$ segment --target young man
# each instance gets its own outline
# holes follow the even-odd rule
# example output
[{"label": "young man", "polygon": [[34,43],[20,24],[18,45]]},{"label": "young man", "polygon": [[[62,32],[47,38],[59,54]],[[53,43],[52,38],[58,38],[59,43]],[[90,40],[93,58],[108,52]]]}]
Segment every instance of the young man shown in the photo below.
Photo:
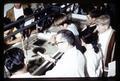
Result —
[{"label": "young man", "polygon": [[60,59],[53,68],[53,69],[47,72],[46,72],[45,76],[50,77],[85,77],[85,70],[84,72],[85,68],[85,59],[82,53],[76,48],[75,43],[75,37],[73,33],[71,31],[67,30],[62,30],[58,32],[56,36],[56,44],[59,50],[59,51],[64,52],[64,53]]},{"label": "young man", "polygon": [[[20,16],[24,15],[24,11],[23,10],[29,6],[27,5],[23,5],[20,3],[14,3],[14,6],[10,9],[7,11],[6,16],[8,18],[13,22],[17,20]],[[21,39],[21,34],[19,33],[14,36],[13,37],[15,38],[11,38],[7,39],[6,43],[9,45],[10,44],[14,44],[20,41]],[[17,30],[14,26],[13,28],[12,28],[6,32],[8,32],[8,34],[7,35]]]},{"label": "young man", "polygon": [[27,77],[28,78],[32,76],[28,71],[27,73],[27,68],[25,62],[25,58],[23,50],[19,48],[12,48],[8,50],[5,52],[5,65],[6,67],[10,73],[11,74],[10,78],[23,78]]},{"label": "young man", "polygon": [[34,75],[36,76],[30,74],[27,70],[27,64],[23,50],[19,48],[15,47],[13,48],[12,48],[6,51],[4,55],[5,59],[5,69],[7,69],[9,71],[10,75],[9,77],[7,76],[9,78],[39,78],[42,76],[38,76]]},{"label": "young man", "polygon": [[107,51],[109,48],[108,49],[109,43],[113,34],[115,30],[114,31],[110,25],[110,16],[108,15],[101,15],[96,21],[97,26],[96,30],[98,31],[98,35],[99,39],[98,43],[102,44],[101,45],[101,47],[103,54],[104,58],[102,59],[106,60],[107,52]]}]

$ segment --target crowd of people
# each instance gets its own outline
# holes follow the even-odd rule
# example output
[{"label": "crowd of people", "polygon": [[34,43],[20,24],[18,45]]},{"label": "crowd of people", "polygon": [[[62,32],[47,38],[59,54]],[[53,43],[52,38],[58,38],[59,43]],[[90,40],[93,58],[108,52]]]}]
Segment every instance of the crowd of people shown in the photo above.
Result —
[{"label": "crowd of people", "polygon": [[[63,53],[62,57],[58,60],[54,59],[49,56],[45,59],[55,64],[55,66],[50,70],[45,73],[45,75],[39,76],[33,75],[28,72],[27,71],[27,66],[25,62],[25,58],[24,51],[21,49],[16,47],[9,49],[5,51],[5,66],[11,74],[10,78],[31,78],[50,77],[101,77],[105,76],[105,72],[106,66],[110,61],[106,62],[107,57],[108,59],[108,55],[112,56],[112,52],[108,54],[108,53],[110,46],[108,49],[109,44],[116,42],[114,41],[110,41],[112,37],[115,32],[111,25],[111,17],[110,15],[106,13],[105,9],[96,8],[96,7],[91,10],[86,14],[85,14],[79,10],[80,7],[76,4],[74,12],[66,13],[68,14],[63,13],[59,15],[56,16],[51,26],[52,29],[59,29],[48,37],[50,38],[45,39],[57,47],[61,53],[62,51]],[[31,9],[27,7],[24,10],[24,6],[26,7],[26,5],[22,5],[20,3],[16,3],[13,8],[8,11],[6,17],[10,19],[13,21],[17,20],[20,16],[24,16],[22,17],[28,16],[33,13]],[[50,29],[48,29],[41,31],[43,29],[42,24],[40,24],[38,34],[38,38],[42,38],[40,37],[47,34],[45,34],[46,31],[50,31]],[[16,40],[17,38],[13,40],[14,36],[10,39],[5,40],[5,43],[9,44],[13,44],[17,42]],[[33,21],[34,23],[34,18],[26,22],[22,25],[27,25],[32,23]],[[6,31],[5,30],[4,34],[7,35],[11,32],[13,32],[14,28],[11,29]],[[76,19],[72,17],[73,13],[76,17],[80,14],[81,18]],[[23,32],[28,32],[30,36],[30,33],[33,32],[29,29],[27,29]],[[82,17],[84,17],[87,19],[82,19]],[[19,27],[15,27],[19,29],[21,26]],[[52,61],[49,59],[50,57]],[[25,39],[25,34],[24,37]]]}]

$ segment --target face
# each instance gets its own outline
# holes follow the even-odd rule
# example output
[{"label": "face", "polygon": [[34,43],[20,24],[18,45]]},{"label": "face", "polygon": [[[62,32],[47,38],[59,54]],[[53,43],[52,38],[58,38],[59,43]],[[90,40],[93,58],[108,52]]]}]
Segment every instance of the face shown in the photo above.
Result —
[{"label": "face", "polygon": [[14,6],[15,8],[19,9],[21,7],[21,3],[15,3]]},{"label": "face", "polygon": [[56,35],[56,44],[58,48],[61,52],[65,52],[66,48],[67,50],[68,44],[67,42],[64,38],[63,39],[61,34],[57,34],[59,35]]},{"label": "face", "polygon": [[99,33],[101,33],[105,32],[108,28],[110,26],[102,24],[97,24],[97,29]]},{"label": "face", "polygon": [[96,24],[95,23],[96,18],[93,18],[89,15],[87,15],[88,19],[87,20],[88,25]]}]

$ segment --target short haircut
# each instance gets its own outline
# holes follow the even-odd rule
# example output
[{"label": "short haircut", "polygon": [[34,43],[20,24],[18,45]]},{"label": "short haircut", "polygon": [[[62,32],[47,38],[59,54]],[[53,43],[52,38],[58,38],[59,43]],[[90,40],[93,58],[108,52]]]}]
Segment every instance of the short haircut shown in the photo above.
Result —
[{"label": "short haircut", "polygon": [[30,8],[25,8],[24,11],[24,15],[28,16],[32,14],[33,14],[33,10]]},{"label": "short haircut", "polygon": [[7,69],[8,69],[11,74],[15,72],[16,72],[24,67],[24,58],[25,58],[23,50],[19,48],[15,47],[16,48],[12,48],[6,51],[5,54],[5,65]]},{"label": "short haircut", "polygon": [[91,18],[96,18],[102,15],[103,14],[102,10],[98,9],[94,9],[90,11],[89,10],[89,14]]},{"label": "short haircut", "polygon": [[75,44],[75,37],[73,33],[71,31],[64,29],[65,30],[61,30],[57,32],[57,34],[61,34],[63,38],[65,38],[70,45],[74,46]]},{"label": "short haircut", "polygon": [[60,14],[59,16],[55,18],[54,23],[54,25],[58,26],[59,25],[65,21],[67,20],[67,16],[63,14]]},{"label": "short haircut", "polygon": [[97,18],[96,23],[101,24],[107,25],[108,24],[109,26],[110,22],[110,16],[108,15],[101,15],[101,16]]}]

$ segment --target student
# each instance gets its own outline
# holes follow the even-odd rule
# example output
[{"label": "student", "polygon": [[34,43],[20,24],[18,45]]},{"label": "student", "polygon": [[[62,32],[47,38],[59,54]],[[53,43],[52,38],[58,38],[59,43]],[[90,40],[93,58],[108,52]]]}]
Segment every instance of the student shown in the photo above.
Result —
[{"label": "student", "polygon": [[9,71],[10,75],[8,78],[39,78],[42,76],[32,75],[27,71],[27,61],[26,63],[27,59],[26,61],[23,50],[19,48],[15,47],[14,48],[8,49],[5,53],[4,55],[5,59],[5,68]]},{"label": "student", "polygon": [[32,76],[28,71],[27,73],[27,67],[25,63],[25,58],[23,50],[19,48],[12,48],[10,49],[5,52],[5,65],[8,70],[9,71],[11,75],[10,78],[23,78],[27,77],[28,78]]},{"label": "student", "polygon": [[89,77],[101,77],[102,75],[102,54],[100,49],[98,45],[98,32],[94,32],[96,33],[87,33],[82,36],[82,43],[85,47],[86,48],[86,52],[84,53],[86,60],[86,65],[88,76]]},{"label": "student", "polygon": [[79,38],[80,35],[78,29],[79,24],[75,22],[72,22],[71,20],[67,20],[65,21],[60,25],[61,27],[61,29],[66,29],[72,32],[75,36],[75,42],[76,40],[75,44],[76,42],[76,46],[83,54],[85,51],[85,50],[83,46],[81,46],[81,42]]},{"label": "student", "polygon": [[[6,18],[9,18],[11,21],[12,22],[16,21],[20,16],[24,15],[24,11],[23,10],[29,6],[27,5],[23,5],[20,3],[14,3],[14,6],[10,9],[8,10],[6,14]],[[6,44],[11,45],[9,44],[14,44],[21,41],[21,34],[19,33],[13,36],[14,39],[10,38],[8,38],[10,39],[6,41]],[[14,27],[10,29],[9,32],[10,33],[14,33],[12,32],[16,31],[16,28]]]},{"label": "student", "polygon": [[96,20],[97,28],[96,29],[98,32],[99,41],[98,41],[101,45],[102,53],[103,51],[104,60],[106,59],[107,53],[108,48],[109,50],[108,46],[112,36],[115,31],[114,28],[113,30],[110,24],[110,16],[108,15],[102,15]]},{"label": "student", "polygon": [[45,76],[50,77],[85,77],[85,70],[84,72],[85,68],[85,59],[82,53],[76,48],[75,43],[75,37],[73,33],[71,31],[67,30],[61,30],[57,33],[56,38],[56,44],[58,48],[61,52],[65,52],[64,53],[61,58],[57,61],[56,65],[54,66],[52,70],[46,72]]}]

